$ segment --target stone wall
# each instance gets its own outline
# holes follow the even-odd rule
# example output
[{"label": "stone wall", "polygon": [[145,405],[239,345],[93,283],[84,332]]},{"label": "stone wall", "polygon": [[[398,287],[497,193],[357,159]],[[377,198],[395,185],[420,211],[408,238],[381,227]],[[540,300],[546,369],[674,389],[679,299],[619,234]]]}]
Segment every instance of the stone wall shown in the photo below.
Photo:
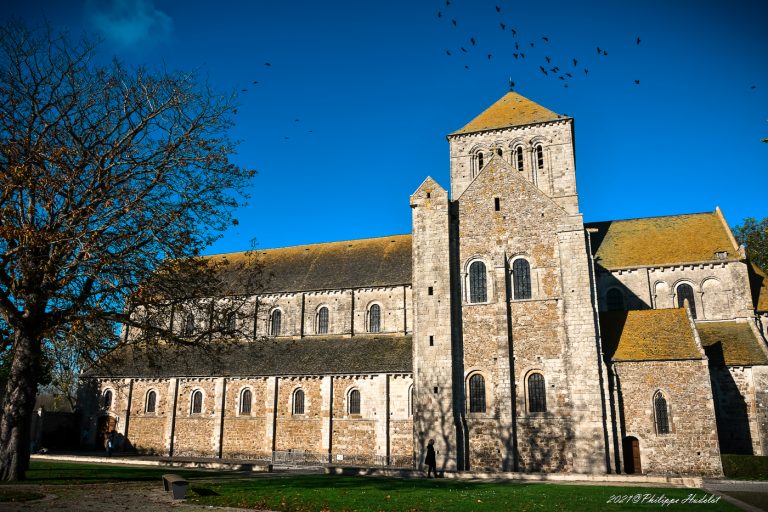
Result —
[{"label": "stone wall", "polygon": [[720,449],[722,453],[758,455],[762,454],[760,419],[765,413],[761,414],[757,399],[758,389],[755,380],[765,379],[765,373],[761,371],[753,372],[753,367],[720,367],[712,366],[710,369],[711,383],[713,391]]},{"label": "stone wall", "polygon": [[[109,409],[95,403],[85,426],[93,432],[90,443],[96,438],[95,430],[99,417],[109,415],[116,418],[116,429],[127,441],[126,448],[135,448],[138,452],[168,455],[237,458],[269,460],[273,451],[302,451],[318,455],[342,455],[341,463],[386,463],[411,466],[413,459],[413,421],[410,411],[413,382],[411,375],[391,374],[330,377],[279,377],[99,380],[97,388],[100,396],[108,389],[114,394]],[[361,414],[349,414],[348,395],[353,388],[360,392]],[[300,388],[305,392],[304,414],[293,414],[293,393]],[[197,390],[203,393],[201,413],[192,413],[192,393]],[[146,396],[151,389],[157,396],[155,413],[146,412]],[[251,411],[243,413],[241,402],[244,388],[251,392]],[[176,405],[175,417],[173,409],[174,398]]]},{"label": "stone wall", "polygon": [[676,287],[684,281],[693,288],[697,320],[719,320],[754,316],[751,293],[749,286],[746,266],[744,262],[724,261],[715,263],[707,263],[657,267],[624,269],[608,271],[602,269],[598,274],[598,294],[601,312],[607,310],[607,293],[613,288],[620,290],[623,294],[625,302],[625,309],[645,309],[649,308],[662,309],[678,307],[676,291]]},{"label": "stone wall", "polygon": [[[712,390],[706,359],[701,360],[625,362],[614,363],[615,372],[618,376],[618,390],[617,401],[623,409],[619,426],[622,438],[635,437],[639,442],[642,472],[648,474],[680,474],[714,476],[722,475]],[[668,407],[670,434],[658,433],[654,405],[654,397],[658,390],[664,394]]]}]

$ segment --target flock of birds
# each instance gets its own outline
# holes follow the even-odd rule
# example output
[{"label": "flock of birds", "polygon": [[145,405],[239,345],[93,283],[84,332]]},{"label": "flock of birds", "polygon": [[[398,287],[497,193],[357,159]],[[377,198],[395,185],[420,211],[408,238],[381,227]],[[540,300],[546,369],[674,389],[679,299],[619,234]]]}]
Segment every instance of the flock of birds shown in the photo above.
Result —
[{"label": "flock of birds", "polygon": [[[563,88],[568,88],[569,82],[577,76],[589,76],[589,69],[580,58],[572,57],[566,64],[555,62],[548,52],[551,37],[544,35],[532,40],[522,41],[522,34],[518,38],[518,30],[503,20],[503,8],[497,4],[494,9],[498,15],[498,27],[501,31],[510,33],[514,41],[511,56],[516,61],[530,60],[534,58],[541,59],[541,56],[535,57],[532,52],[544,54],[543,59],[536,62],[538,69],[545,77],[562,81]],[[445,49],[446,57],[451,57],[457,54],[469,54],[477,49],[478,41],[476,37],[472,35],[467,42],[455,49]],[[456,18],[449,15],[452,8],[452,0],[445,0],[445,7],[437,11],[437,18],[441,21],[449,22],[451,27],[455,29],[460,25]],[[596,45],[597,58],[603,59],[609,56],[608,49]],[[510,77],[509,82],[510,91],[514,89],[515,81]],[[641,44],[642,40],[638,35],[634,40],[636,47]],[[483,52],[489,61],[494,58],[494,54]],[[640,78],[635,78],[631,81],[636,85],[640,85]],[[470,70],[469,64],[464,64],[465,69]],[[543,48],[543,52],[536,51]]]},{"label": "flock of birds", "polygon": [[[269,68],[273,67],[271,62],[264,62],[264,67]],[[285,134],[282,138],[283,142],[290,140],[290,136]],[[293,121],[294,125],[299,126],[297,125],[301,122],[299,118],[295,118]],[[252,86],[257,86],[261,83],[257,80],[252,80]],[[240,93],[246,93],[250,90],[246,88],[242,88]],[[308,129],[306,133],[311,134],[313,133],[313,129]]]}]

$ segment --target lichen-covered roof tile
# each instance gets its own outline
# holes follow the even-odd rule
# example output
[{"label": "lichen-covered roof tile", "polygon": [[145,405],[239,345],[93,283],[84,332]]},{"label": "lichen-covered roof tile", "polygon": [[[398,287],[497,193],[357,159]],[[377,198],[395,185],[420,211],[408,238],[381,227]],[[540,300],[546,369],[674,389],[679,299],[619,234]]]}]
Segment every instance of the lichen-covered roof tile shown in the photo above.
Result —
[{"label": "lichen-covered roof tile", "polygon": [[[238,280],[236,275],[227,277],[233,287],[232,293],[273,293],[318,290],[345,289],[410,284],[412,279],[411,234],[357,240],[325,243],[211,256],[211,259],[226,259],[233,264],[252,258],[254,266],[260,267],[262,274],[258,290],[237,289],[239,283],[247,283],[246,279]],[[231,265],[235,272],[248,271],[248,266]]]},{"label": "lichen-covered roof tile", "polygon": [[514,92],[509,92],[462,128],[449,135],[456,135],[510,127],[550,121],[566,118]]},{"label": "lichen-covered roof tile", "polygon": [[767,365],[768,361],[764,352],[760,347],[760,343],[747,323],[730,321],[728,322],[701,322],[696,325],[701,340],[711,364],[721,365],[738,366]]},{"label": "lichen-covered roof tile", "polygon": [[591,236],[592,250],[599,265],[607,269],[617,269],[631,267],[678,264],[718,260],[716,253],[727,252],[726,260],[739,260],[738,249],[733,244],[721,220],[716,213],[691,214],[589,223],[585,224],[586,228],[597,229]]},{"label": "lichen-covered roof tile", "polygon": [[693,331],[685,309],[674,309],[644,310],[608,312],[600,314],[600,321],[604,353],[607,358],[616,361],[647,361],[670,360],[703,359],[700,351],[696,345]]},{"label": "lichen-covered roof tile", "polygon": [[93,377],[123,377],[146,378],[258,376],[291,375],[328,375],[384,373],[412,373],[412,336],[398,335],[365,335],[347,338],[328,336],[297,339],[275,339],[233,344],[208,344],[191,347],[168,346],[142,350],[136,347],[124,347],[103,360],[100,366],[87,370],[87,375]]},{"label": "lichen-covered roof tile", "polygon": [[768,274],[756,264],[752,262],[749,262],[748,271],[751,291],[752,293],[753,301],[756,311],[764,312],[768,310]]}]

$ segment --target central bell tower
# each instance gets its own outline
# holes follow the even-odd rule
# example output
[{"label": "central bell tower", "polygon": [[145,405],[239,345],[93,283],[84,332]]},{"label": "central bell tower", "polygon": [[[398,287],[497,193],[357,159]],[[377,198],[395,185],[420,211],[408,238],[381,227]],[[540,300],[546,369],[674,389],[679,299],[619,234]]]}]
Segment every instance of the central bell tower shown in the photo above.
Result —
[{"label": "central bell tower", "polygon": [[511,91],[459,130],[449,134],[451,170],[450,194],[429,177],[410,198],[413,215],[414,385],[415,400],[414,421],[415,446],[422,451],[428,439],[435,439],[439,468],[448,469],[561,472],[605,472],[608,464],[608,432],[603,406],[605,397],[596,324],[596,310],[591,292],[593,279],[582,217],[579,212],[575,176],[573,119],[549,110]]}]

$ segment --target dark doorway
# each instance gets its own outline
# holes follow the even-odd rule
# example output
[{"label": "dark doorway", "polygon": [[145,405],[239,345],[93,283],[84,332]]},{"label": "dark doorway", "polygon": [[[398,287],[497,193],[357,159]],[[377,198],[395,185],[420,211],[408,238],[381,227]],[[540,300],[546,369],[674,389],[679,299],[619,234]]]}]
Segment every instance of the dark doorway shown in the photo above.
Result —
[{"label": "dark doorway", "polygon": [[98,419],[96,436],[94,448],[98,450],[106,449],[106,442],[108,433],[116,428],[117,422],[117,418],[110,416],[103,416]]},{"label": "dark doorway", "polygon": [[639,443],[638,439],[634,437],[626,437],[623,441],[624,465],[625,473],[630,474],[641,474],[642,472]]}]

